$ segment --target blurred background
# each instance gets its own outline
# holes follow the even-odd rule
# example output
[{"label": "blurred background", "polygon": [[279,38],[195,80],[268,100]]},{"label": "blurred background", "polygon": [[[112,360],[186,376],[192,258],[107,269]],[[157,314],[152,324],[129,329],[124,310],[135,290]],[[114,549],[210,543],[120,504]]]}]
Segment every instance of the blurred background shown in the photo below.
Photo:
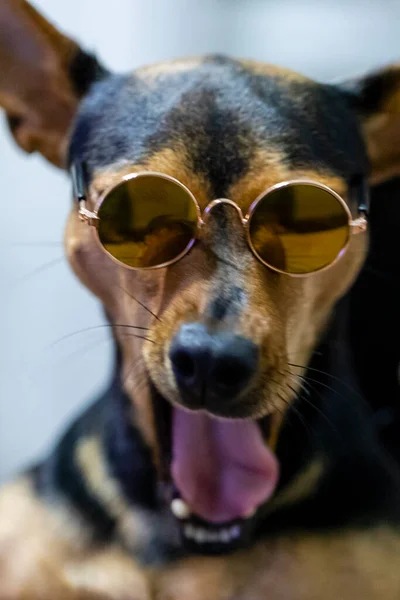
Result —
[{"label": "blurred background", "polygon": [[[70,201],[70,185],[67,177],[36,156],[26,156],[14,146],[3,120],[0,125],[0,169],[2,214],[0,224],[0,481],[41,456],[50,446],[67,421],[106,384],[110,372],[111,346],[105,329],[80,330],[103,324],[101,307],[75,279],[63,258],[62,237]],[[37,0],[33,3],[53,22],[99,56],[108,67],[122,72],[143,64],[183,55],[220,52],[283,65],[321,80],[336,80],[400,59],[400,0],[208,0],[113,0],[109,2],[89,0]]]}]

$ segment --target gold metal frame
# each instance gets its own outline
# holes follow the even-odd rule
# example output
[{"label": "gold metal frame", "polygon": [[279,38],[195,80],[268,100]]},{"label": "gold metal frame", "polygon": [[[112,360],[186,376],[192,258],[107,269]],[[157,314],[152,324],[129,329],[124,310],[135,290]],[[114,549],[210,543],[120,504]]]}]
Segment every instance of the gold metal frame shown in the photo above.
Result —
[{"label": "gold metal frame", "polygon": [[[121,180],[104,191],[96,203],[94,211],[87,210],[86,200],[79,200],[79,215],[81,220],[95,228],[97,242],[104,252],[115,262],[130,270],[150,270],[165,267],[175,263],[188,253],[198,238],[200,232],[206,223],[206,218],[214,206],[223,203],[231,205],[237,210],[246,233],[247,242],[252,252],[258,260],[268,268],[276,272],[292,277],[306,277],[315,273],[324,271],[336,263],[343,255],[349,246],[351,235],[365,232],[367,228],[367,219],[363,213],[358,218],[353,219],[347,204],[340,195],[326,185],[307,179],[298,179],[281,182],[266,189],[254,200],[245,216],[240,208],[236,203],[229,199],[222,198],[211,201],[201,214],[200,207],[193,193],[183,184],[178,180],[166,174],[152,171],[143,171],[123,176]],[[129,180],[147,176],[163,178],[176,184],[184,189],[194,204],[197,214],[197,229],[193,238],[182,252],[172,260],[159,265],[148,267],[134,267],[127,265],[113,256],[104,246],[100,240],[97,229],[99,220],[98,213],[102,204],[110,193]],[[258,204],[269,194],[279,189],[300,184],[304,184],[319,188],[331,194],[342,206],[348,217],[348,234],[346,243],[332,262],[317,270],[306,273],[290,273],[276,268],[266,262],[256,251],[250,237],[250,225],[252,217]]]}]

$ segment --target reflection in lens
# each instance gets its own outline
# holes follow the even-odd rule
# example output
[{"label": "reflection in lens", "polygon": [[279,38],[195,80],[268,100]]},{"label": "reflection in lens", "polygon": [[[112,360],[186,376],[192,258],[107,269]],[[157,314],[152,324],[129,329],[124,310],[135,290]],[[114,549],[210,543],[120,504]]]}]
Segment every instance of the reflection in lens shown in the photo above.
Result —
[{"label": "reflection in lens", "polygon": [[346,245],[349,237],[349,221],[348,214],[338,199],[329,191],[310,184],[297,183],[279,188],[267,194],[257,205],[251,217],[249,227],[250,238],[256,254],[266,263],[276,269],[292,274],[304,274],[317,271],[331,264],[339,255]]},{"label": "reflection in lens", "polygon": [[197,212],[195,203],[189,193],[178,184],[162,177],[153,175],[142,175],[120,183],[106,196],[98,211],[99,221],[98,232],[101,243],[113,257],[127,265],[136,268],[149,268],[162,265],[175,259],[188,248],[195,236],[197,225]]}]

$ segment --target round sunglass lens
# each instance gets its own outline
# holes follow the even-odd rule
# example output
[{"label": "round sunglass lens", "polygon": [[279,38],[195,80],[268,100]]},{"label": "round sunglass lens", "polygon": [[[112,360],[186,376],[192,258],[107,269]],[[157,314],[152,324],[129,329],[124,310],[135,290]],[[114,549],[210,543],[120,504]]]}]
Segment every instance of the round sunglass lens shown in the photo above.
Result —
[{"label": "round sunglass lens", "polygon": [[128,266],[139,269],[157,267],[175,260],[189,248],[196,234],[197,224],[197,210],[193,198],[184,187],[166,178],[150,174],[137,176],[120,183],[106,195],[98,211],[99,222],[98,233],[100,241],[104,247],[114,258]]},{"label": "round sunglass lens", "polygon": [[295,275],[302,275],[318,271],[334,262],[346,246],[349,238],[349,214],[337,197],[328,190],[311,184],[296,183],[278,188],[268,193],[258,202],[250,219],[249,232],[251,243],[256,254],[263,262],[280,271]]}]

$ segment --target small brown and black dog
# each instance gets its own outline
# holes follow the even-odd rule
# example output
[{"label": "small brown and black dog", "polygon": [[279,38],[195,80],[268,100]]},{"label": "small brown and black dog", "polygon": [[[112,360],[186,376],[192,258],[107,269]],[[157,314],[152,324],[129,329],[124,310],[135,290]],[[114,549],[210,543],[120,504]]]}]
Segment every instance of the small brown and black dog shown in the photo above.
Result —
[{"label": "small brown and black dog", "polygon": [[[93,229],[80,219],[78,203],[73,203],[64,241],[68,259],[78,278],[102,301],[115,338],[115,374],[108,390],[70,427],[49,458],[3,488],[0,494],[0,600],[56,600],[394,600],[400,598],[400,453],[397,447],[399,294],[396,219],[399,215],[397,175],[400,171],[400,67],[395,66],[357,81],[335,86],[317,83],[289,71],[258,63],[215,56],[174,61],[143,68],[128,75],[114,75],[56,30],[24,0],[0,0],[0,100],[17,143],[28,152],[38,151],[61,169],[85,164],[87,210],[92,212],[99,196],[128,173],[158,172],[179,180],[194,194],[202,211],[216,198],[230,198],[208,211],[207,226],[189,253],[169,267],[136,271],[117,264],[98,246]],[[258,260],[246,242],[237,207],[245,214],[262,191],[284,181],[312,179],[331,188],[344,199],[355,219],[358,211],[355,196],[366,195],[364,180],[372,187],[371,232],[352,236],[347,250],[331,267],[306,277],[291,277],[268,268]]]}]

